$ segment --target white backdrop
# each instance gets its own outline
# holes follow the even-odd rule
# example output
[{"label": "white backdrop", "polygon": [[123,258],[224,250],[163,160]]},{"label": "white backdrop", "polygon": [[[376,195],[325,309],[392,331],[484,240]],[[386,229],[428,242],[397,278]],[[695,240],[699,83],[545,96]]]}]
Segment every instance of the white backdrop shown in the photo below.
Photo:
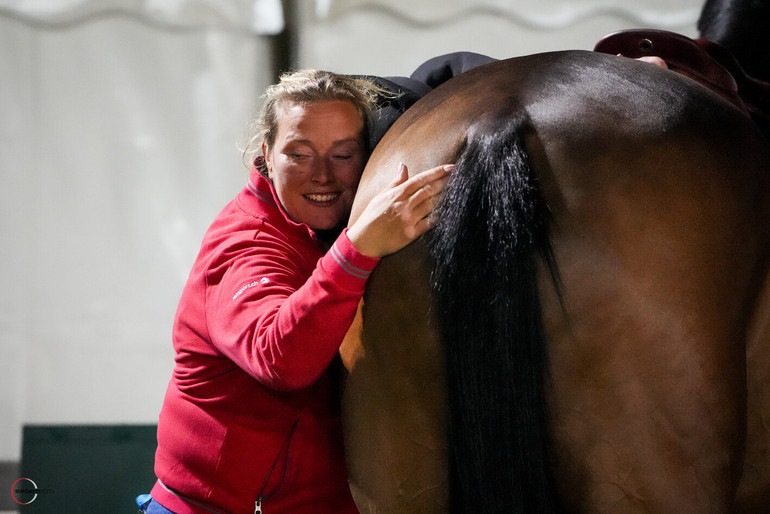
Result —
[{"label": "white backdrop", "polygon": [[241,5],[224,1],[207,10],[202,2],[189,2],[175,13],[146,10],[150,2],[69,2],[73,10],[31,12],[6,10],[0,18],[0,265],[5,276],[0,291],[0,374],[1,402],[0,460],[19,459],[21,426],[25,423],[155,423],[173,362],[169,333],[178,297],[207,224],[248,177],[236,144],[253,112],[258,93],[270,82],[268,42],[228,13]]},{"label": "white backdrop", "polygon": [[498,58],[505,58],[552,50],[575,49],[590,50],[601,37],[619,29],[649,27],[675,31],[692,37],[696,35],[695,24],[704,0],[642,0],[635,2],[627,0],[320,0],[314,3],[304,2],[300,50],[300,63],[352,73],[360,73],[363,68],[369,73],[386,76],[407,74],[427,59],[445,53],[462,50],[472,51]]},{"label": "white backdrop", "polygon": [[[218,210],[241,188],[247,175],[236,145],[263,89],[270,82],[270,34],[283,27],[276,0],[0,0],[0,268],[5,276],[0,287],[0,460],[18,460],[23,423],[155,423],[173,362],[170,331],[178,297],[204,231]],[[665,28],[692,35],[701,0],[647,0],[632,10],[625,0],[451,0],[303,0],[298,3],[299,26],[296,66],[326,68],[341,72],[389,75],[406,74],[428,57],[456,50],[471,50],[501,58],[554,49],[590,48],[600,36],[620,28],[646,26]]]}]

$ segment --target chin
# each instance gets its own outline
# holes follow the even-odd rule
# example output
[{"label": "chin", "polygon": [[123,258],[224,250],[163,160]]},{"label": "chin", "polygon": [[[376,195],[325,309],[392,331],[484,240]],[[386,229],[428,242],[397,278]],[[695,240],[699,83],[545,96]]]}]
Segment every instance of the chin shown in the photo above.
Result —
[{"label": "chin", "polygon": [[338,229],[341,226],[345,226],[349,218],[350,212],[348,211],[335,216],[319,216],[314,223],[307,223],[313,231],[326,231]]},{"label": "chin", "polygon": [[309,225],[312,230],[315,231],[327,231],[332,230],[338,227],[341,223],[321,223],[317,224]]}]

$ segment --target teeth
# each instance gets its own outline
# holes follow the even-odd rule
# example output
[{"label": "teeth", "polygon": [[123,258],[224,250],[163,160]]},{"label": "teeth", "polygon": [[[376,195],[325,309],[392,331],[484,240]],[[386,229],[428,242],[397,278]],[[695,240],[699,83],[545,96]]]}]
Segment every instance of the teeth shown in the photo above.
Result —
[{"label": "teeth", "polygon": [[339,195],[336,193],[330,193],[328,194],[307,194],[305,195],[309,200],[317,202],[328,202],[336,198]]}]

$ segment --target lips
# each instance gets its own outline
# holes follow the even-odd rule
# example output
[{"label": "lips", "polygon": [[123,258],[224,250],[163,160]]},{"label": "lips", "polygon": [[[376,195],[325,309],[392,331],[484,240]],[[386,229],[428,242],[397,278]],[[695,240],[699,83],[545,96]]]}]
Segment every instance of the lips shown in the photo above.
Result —
[{"label": "lips", "polygon": [[305,198],[314,203],[321,204],[326,204],[334,202],[340,195],[340,193],[336,192],[334,193],[325,193],[307,194],[303,195]]}]

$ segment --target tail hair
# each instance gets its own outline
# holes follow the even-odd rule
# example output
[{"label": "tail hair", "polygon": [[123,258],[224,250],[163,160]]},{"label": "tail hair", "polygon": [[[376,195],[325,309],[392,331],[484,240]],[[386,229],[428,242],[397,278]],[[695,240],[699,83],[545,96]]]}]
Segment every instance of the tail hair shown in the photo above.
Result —
[{"label": "tail hair", "polygon": [[529,124],[526,116],[500,117],[475,123],[471,128],[437,212],[438,222],[432,233],[429,248],[434,265],[432,281],[447,358],[447,377],[449,392],[450,499],[453,513],[544,513],[560,511],[549,460],[545,394],[547,379],[547,356],[536,281],[536,258],[539,251],[554,275],[556,269],[549,242],[547,209],[537,190],[523,138]]}]

